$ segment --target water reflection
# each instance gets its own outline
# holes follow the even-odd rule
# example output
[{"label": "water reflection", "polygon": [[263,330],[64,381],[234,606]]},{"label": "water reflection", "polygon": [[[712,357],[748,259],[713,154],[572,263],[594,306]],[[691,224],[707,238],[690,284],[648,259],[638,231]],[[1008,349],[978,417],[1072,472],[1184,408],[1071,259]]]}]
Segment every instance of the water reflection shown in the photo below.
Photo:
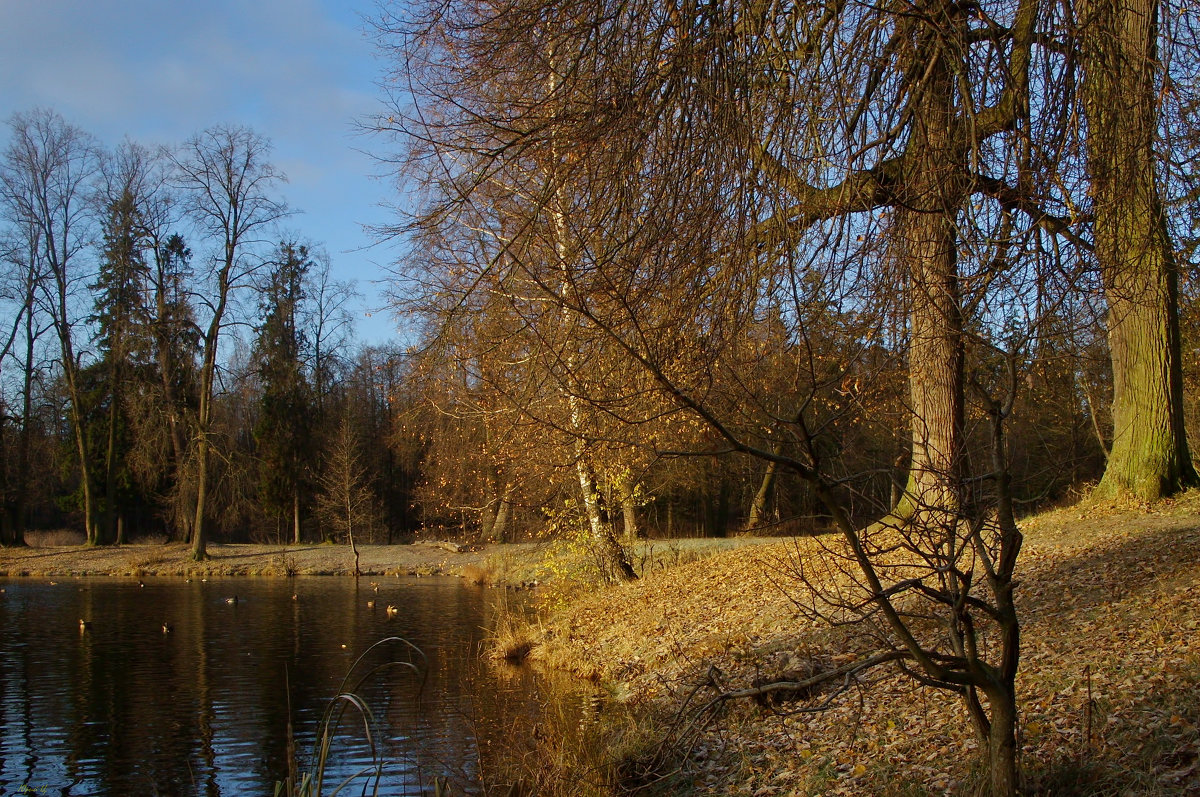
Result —
[{"label": "water reflection", "polygon": [[[538,711],[528,674],[504,676],[480,665],[476,648],[495,611],[494,594],[451,579],[388,579],[375,591],[366,580],[304,578],[194,581],[93,579],[1,580],[0,611],[0,795],[32,790],[68,794],[269,794],[288,771],[287,731],[289,698],[297,749],[307,764],[323,710],[359,654],[384,636],[402,636],[421,648],[427,661],[424,689],[411,672],[395,667],[363,686],[363,695],[378,721],[385,772],[380,794],[421,794],[435,776],[450,777],[460,791],[477,788],[480,777],[478,750],[491,744],[490,733],[509,733]],[[360,735],[340,737],[327,783],[335,783],[370,762]],[[384,651],[378,651],[366,665],[381,663]],[[388,603],[399,609],[393,617],[384,610]],[[359,721],[347,714],[347,731]]]}]

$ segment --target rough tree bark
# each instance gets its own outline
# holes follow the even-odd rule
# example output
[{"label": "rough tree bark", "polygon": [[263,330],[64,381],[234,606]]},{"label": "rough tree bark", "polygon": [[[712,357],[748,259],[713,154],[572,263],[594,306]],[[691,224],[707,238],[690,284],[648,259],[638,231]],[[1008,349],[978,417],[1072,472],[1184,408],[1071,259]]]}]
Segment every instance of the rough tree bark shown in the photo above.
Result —
[{"label": "rough tree bark", "polygon": [[1128,494],[1151,501],[1199,483],[1187,445],[1183,411],[1183,389],[1178,298],[1178,266],[1167,228],[1155,171],[1154,146],[1158,123],[1158,3],[1154,0],[1080,0],[1078,11],[1082,39],[1083,97],[1088,124],[1087,146],[1095,209],[1095,249],[1109,306],[1108,333],[1113,369],[1113,439],[1106,470],[1096,493],[1105,497]]},{"label": "rough tree bark", "polygon": [[903,190],[895,207],[891,245],[900,267],[904,270],[909,317],[909,389],[912,417],[912,449],[909,479],[904,497],[894,511],[899,518],[927,516],[934,507],[942,516],[938,523],[950,522],[960,504],[961,467],[964,423],[963,324],[957,259],[958,235],[957,218],[966,196],[966,150],[961,111],[956,107],[957,81],[952,68],[955,56],[945,38],[962,31],[954,9],[941,3],[932,23],[917,26],[911,37],[907,71],[917,94],[910,100],[911,130],[903,166]]}]

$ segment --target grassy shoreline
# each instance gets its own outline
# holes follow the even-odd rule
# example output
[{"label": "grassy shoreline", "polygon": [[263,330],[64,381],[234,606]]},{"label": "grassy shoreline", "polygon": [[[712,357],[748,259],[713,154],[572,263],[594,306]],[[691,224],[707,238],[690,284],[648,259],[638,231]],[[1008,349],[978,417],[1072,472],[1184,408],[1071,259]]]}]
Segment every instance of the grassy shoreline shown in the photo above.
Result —
[{"label": "grassy shoreline", "polygon": [[[301,545],[209,544],[209,558],[202,562],[191,561],[189,545],[182,543],[164,544],[130,544],[119,546],[55,546],[0,549],[0,577],[128,576],[141,577],[343,575],[353,575],[354,556],[348,545]],[[375,576],[459,574],[464,567],[479,566],[504,546],[485,546],[475,550],[453,551],[448,543],[417,543],[409,545],[381,545],[359,546],[361,574]],[[523,544],[511,547],[510,555],[532,550],[535,546]]]},{"label": "grassy shoreline", "polygon": [[[184,543],[135,543],[118,546],[44,545],[0,549],[0,577],[66,577],[81,576],[148,577],[207,577],[323,575],[341,576],[354,575],[354,556],[349,545],[314,544],[288,545],[209,543],[207,560],[197,563],[190,558],[190,546]],[[532,542],[467,545],[443,541],[422,541],[409,544],[359,545],[359,567],[362,576],[460,576],[485,585],[514,586],[542,580],[555,571],[580,569],[579,563],[561,564],[566,554],[552,542]],[[768,539],[750,537],[643,541],[633,551],[636,566],[644,571],[676,566],[720,551],[770,543]]]}]

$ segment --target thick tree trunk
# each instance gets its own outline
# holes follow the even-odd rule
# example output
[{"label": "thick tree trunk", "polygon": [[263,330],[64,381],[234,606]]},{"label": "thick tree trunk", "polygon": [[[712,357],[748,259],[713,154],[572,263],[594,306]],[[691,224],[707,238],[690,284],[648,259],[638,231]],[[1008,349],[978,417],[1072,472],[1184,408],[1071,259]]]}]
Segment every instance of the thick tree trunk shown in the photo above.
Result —
[{"label": "thick tree trunk", "polygon": [[495,541],[495,537],[493,532],[495,520],[498,508],[497,505],[498,501],[494,499],[487,503],[481,511],[481,538],[488,541]]},{"label": "thick tree trunk", "polygon": [[504,484],[497,468],[492,467],[487,484],[491,494],[490,498],[481,511],[481,538],[488,541],[499,542],[504,529],[497,530],[496,525],[504,509],[501,505],[509,488]]},{"label": "thick tree trunk", "polygon": [[762,524],[767,512],[768,503],[773,492],[778,465],[775,461],[769,461],[767,465],[762,479],[751,505],[746,526],[748,530],[756,529]]},{"label": "thick tree trunk", "polygon": [[85,430],[81,404],[81,397],[76,379],[77,373],[74,367],[73,351],[69,342],[62,342],[63,367],[68,396],[71,406],[70,417],[76,444],[76,453],[79,458],[80,487],[83,507],[86,544],[96,545],[101,543],[99,525],[97,521],[94,490],[88,461]]},{"label": "thick tree trunk", "polygon": [[987,737],[988,791],[989,797],[1010,797],[1017,793],[1018,779],[1016,729],[1016,705],[1015,692],[1011,688],[993,690],[988,694],[991,711],[989,732]]},{"label": "thick tree trunk", "polygon": [[627,544],[635,544],[640,535],[637,513],[637,503],[632,494],[622,496],[621,501],[623,524],[623,531]]},{"label": "thick tree trunk", "polygon": [[622,513],[622,535],[628,545],[635,544],[640,533],[637,512],[638,508],[637,491],[637,486],[630,468],[626,468],[616,478],[615,486]]},{"label": "thick tree trunk", "polygon": [[1181,348],[1178,321],[1178,270],[1155,175],[1154,141],[1158,124],[1157,74],[1160,69],[1156,53],[1158,3],[1153,0],[1082,0],[1078,6],[1083,40],[1083,94],[1088,120],[1088,159],[1095,201],[1095,249],[1109,305],[1108,332],[1114,379],[1113,440],[1106,471],[1096,493],[1106,497],[1128,494],[1151,501],[1197,483],[1184,428]]},{"label": "thick tree trunk", "polygon": [[198,437],[196,450],[197,466],[196,504],[192,532],[192,543],[191,558],[196,561],[202,561],[207,558],[206,545],[206,528],[204,522],[204,516],[207,500],[209,443],[207,433],[202,431]]},{"label": "thick tree trunk", "polygon": [[[906,293],[909,304],[909,393],[913,417],[911,465],[906,493],[894,512],[901,517],[921,517],[941,523],[958,510],[964,422],[964,368],[963,325],[957,264],[957,216],[966,195],[964,138],[955,102],[956,86],[951,64],[956,55],[947,51],[942,32],[924,25],[913,35],[911,59],[915,95],[909,105],[913,118],[905,160],[904,189],[895,213],[892,248],[907,280]],[[948,17],[957,12],[944,6],[940,11]]]},{"label": "thick tree trunk", "polygon": [[498,542],[506,542],[507,525],[511,510],[510,489],[506,488],[504,492],[499,499],[492,527],[492,538]]}]

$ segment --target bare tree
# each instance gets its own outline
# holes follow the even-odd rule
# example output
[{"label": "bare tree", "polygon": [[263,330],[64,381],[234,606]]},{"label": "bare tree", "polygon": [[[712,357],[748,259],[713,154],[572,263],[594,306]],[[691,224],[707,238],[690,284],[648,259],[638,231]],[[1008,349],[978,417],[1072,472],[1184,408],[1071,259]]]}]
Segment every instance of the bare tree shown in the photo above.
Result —
[{"label": "bare tree", "polygon": [[354,575],[360,575],[359,554],[354,532],[369,531],[379,517],[377,499],[370,487],[366,468],[363,463],[348,413],[343,418],[335,438],[327,453],[321,482],[322,490],[318,498],[318,510],[330,527],[337,533],[346,535],[354,556]]},{"label": "bare tree", "polygon": [[79,304],[80,288],[88,277],[82,254],[92,242],[94,214],[90,194],[98,165],[96,145],[87,134],[63,120],[58,114],[48,110],[14,114],[8,122],[12,135],[0,174],[0,192],[8,220],[25,239],[21,249],[29,257],[28,268],[36,289],[33,299],[47,316],[58,340],[62,372],[70,406],[70,420],[79,460],[80,491],[87,543],[100,542],[93,482],[89,461],[79,379],[81,354],[76,347],[76,329],[84,314]]},{"label": "bare tree", "polygon": [[6,401],[4,411],[6,432],[9,424],[18,425],[15,449],[10,455],[11,441],[5,436],[4,513],[0,521],[0,545],[22,545],[29,506],[30,475],[33,429],[33,399],[34,383],[39,373],[35,352],[38,341],[48,328],[35,303],[40,277],[38,269],[40,244],[36,226],[27,221],[13,225],[9,232],[12,237],[4,243],[5,283],[5,298],[15,309],[12,325],[7,332],[0,358],[0,373],[6,362],[20,362],[21,376],[18,389],[19,406]]},{"label": "bare tree", "polygon": [[253,251],[269,227],[288,213],[285,205],[271,194],[285,177],[268,162],[270,143],[246,127],[216,126],[193,137],[172,155],[178,188],[183,192],[185,207],[198,227],[215,237],[218,249],[211,258],[206,288],[196,299],[207,311],[201,338],[202,348],[193,451],[197,473],[195,519],[192,530],[192,556],[199,561],[206,557],[205,513],[207,501],[214,397],[216,390],[220,338],[234,294],[250,285],[250,278],[263,262]]},{"label": "bare tree", "polygon": [[[918,680],[960,693],[986,750],[993,794],[1012,794],[1016,788],[1015,679],[1020,639],[1010,590],[1020,539],[1000,487],[982,504],[970,492],[965,431],[967,318],[984,346],[995,319],[971,317],[1032,236],[1061,232],[1063,222],[1009,188],[1028,163],[1020,149],[1038,4],[1026,1],[973,13],[958,4],[855,6],[831,3],[801,15],[789,7],[710,4],[595,6],[534,2],[491,7],[430,5],[426,16],[384,24],[419,103],[415,114],[398,105],[380,127],[398,127],[410,137],[409,165],[420,172],[430,193],[408,230],[430,243],[411,263],[448,269],[434,291],[451,314],[478,296],[503,297],[573,408],[562,427],[587,442],[583,413],[621,419],[630,438],[656,414],[702,425],[718,443],[707,452],[662,446],[659,453],[742,453],[786,468],[806,482],[834,522],[863,587],[861,602],[879,622],[887,661],[907,661]],[[851,340],[833,368],[817,362],[806,335],[812,317],[799,298],[808,275],[823,283],[826,300],[858,309],[865,330],[879,329],[890,312],[908,316],[900,345],[908,358],[912,450],[907,495],[882,522],[863,529],[852,521],[822,439],[834,418],[820,407],[830,379],[854,374],[854,358],[870,349],[869,339]],[[782,406],[749,389],[743,342],[768,308],[782,301],[796,351],[797,394]],[[986,404],[999,452],[1014,387]],[[917,626],[928,612],[945,619],[948,635],[928,638]],[[973,476],[1006,485],[1004,456]],[[981,654],[976,630],[985,626],[999,644]],[[634,401],[642,386],[650,386],[658,401]],[[768,442],[785,427],[787,447]]]},{"label": "bare tree", "polygon": [[324,412],[325,402],[339,364],[336,358],[349,348],[354,325],[347,306],[357,295],[352,283],[332,280],[328,254],[322,251],[312,253],[313,269],[309,275],[308,300],[305,305],[303,326],[309,343],[307,356],[312,374],[314,393],[318,414]]}]

